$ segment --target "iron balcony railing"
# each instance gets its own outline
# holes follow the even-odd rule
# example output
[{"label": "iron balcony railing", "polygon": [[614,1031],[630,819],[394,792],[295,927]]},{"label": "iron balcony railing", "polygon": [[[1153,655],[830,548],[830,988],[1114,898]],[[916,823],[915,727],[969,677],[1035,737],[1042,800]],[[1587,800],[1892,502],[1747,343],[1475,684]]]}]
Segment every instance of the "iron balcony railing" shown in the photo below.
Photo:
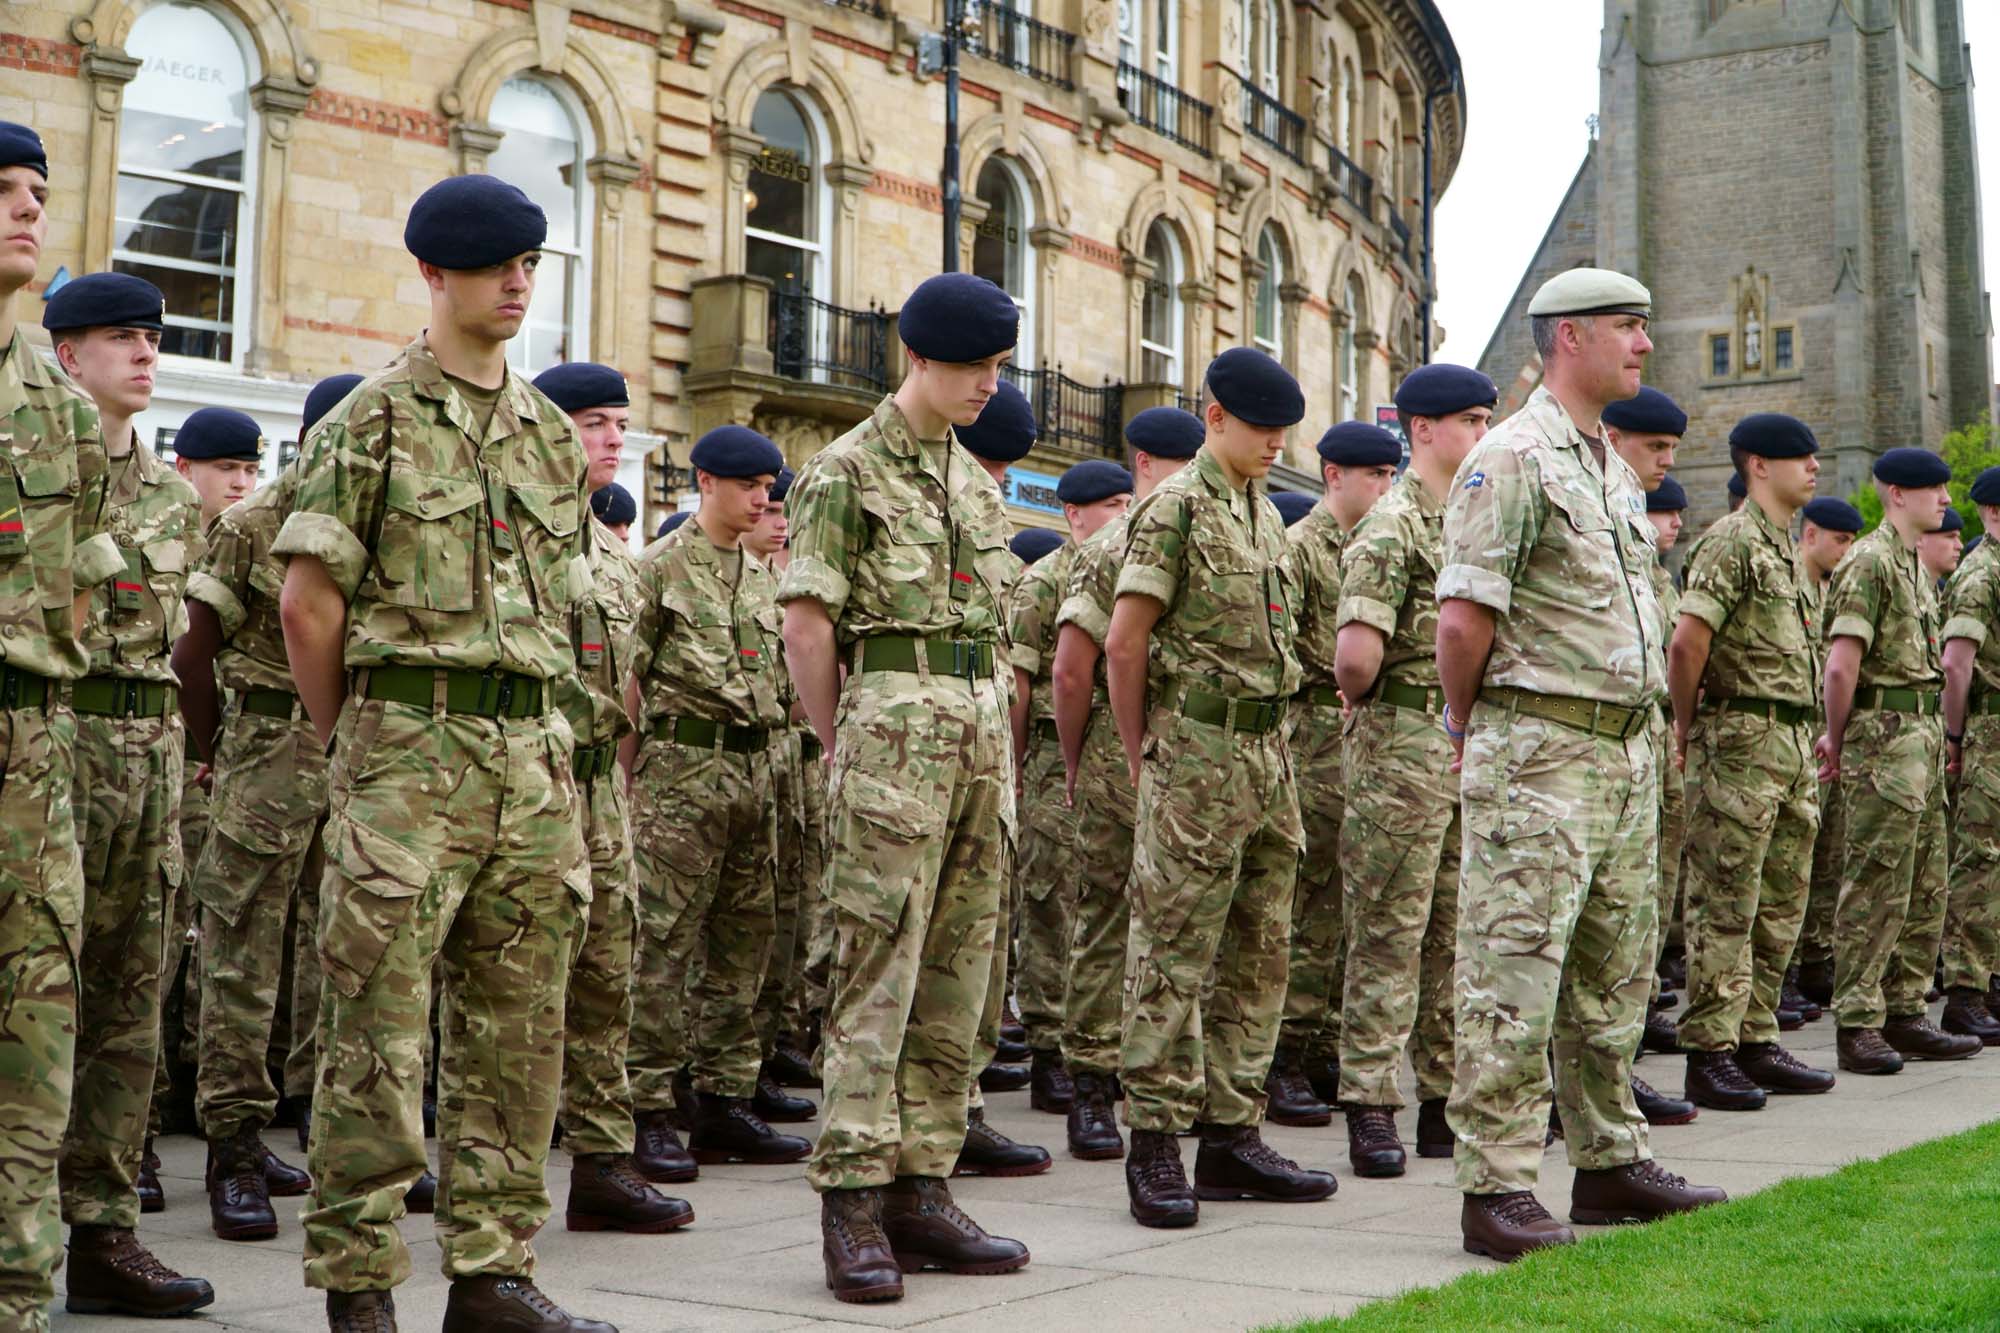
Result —
[{"label": "iron balcony railing", "polygon": [[1205,157],[1212,156],[1212,107],[1176,87],[1122,60],[1117,68],[1117,80],[1121,107],[1139,124]]},{"label": "iron balcony railing", "polygon": [[889,315],[879,309],[853,310],[839,307],[796,291],[780,291],[773,296],[770,341],[777,373],[783,377],[878,392],[886,391],[888,380]]},{"label": "iron balcony railing", "polygon": [[1338,191],[1350,204],[1365,216],[1371,214],[1373,185],[1372,178],[1337,148],[1329,146],[1329,170]]},{"label": "iron balcony railing", "polygon": [[1411,245],[1412,235],[1410,225],[1392,208],[1388,214],[1389,225],[1398,247],[1406,263],[1414,264]]},{"label": "iron balcony railing", "polygon": [[1306,123],[1303,117],[1287,108],[1275,97],[1253,83],[1245,82],[1243,86],[1243,114],[1246,127],[1253,136],[1275,148],[1296,162],[1303,163],[1306,138]]},{"label": "iron balcony railing", "polygon": [[1074,35],[1006,6],[981,0],[967,0],[964,50],[1064,90],[1072,90],[1072,56],[1075,43]]},{"label": "iron balcony railing", "polygon": [[1123,430],[1123,384],[1109,381],[1094,387],[1070,379],[1057,368],[1030,369],[1011,365],[1004,366],[1002,374],[1019,388],[1032,404],[1042,440],[1078,453],[1124,458]]}]

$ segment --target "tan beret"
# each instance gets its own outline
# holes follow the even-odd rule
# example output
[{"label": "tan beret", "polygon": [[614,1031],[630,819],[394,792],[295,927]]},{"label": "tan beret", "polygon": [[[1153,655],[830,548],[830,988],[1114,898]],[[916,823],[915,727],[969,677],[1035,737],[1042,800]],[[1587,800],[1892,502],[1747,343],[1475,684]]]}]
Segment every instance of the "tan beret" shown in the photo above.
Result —
[{"label": "tan beret", "polygon": [[1574,268],[1552,277],[1542,285],[1531,300],[1528,313],[1531,317],[1615,313],[1627,313],[1650,317],[1651,297],[1648,289],[1631,277],[1613,271],[1595,268]]}]

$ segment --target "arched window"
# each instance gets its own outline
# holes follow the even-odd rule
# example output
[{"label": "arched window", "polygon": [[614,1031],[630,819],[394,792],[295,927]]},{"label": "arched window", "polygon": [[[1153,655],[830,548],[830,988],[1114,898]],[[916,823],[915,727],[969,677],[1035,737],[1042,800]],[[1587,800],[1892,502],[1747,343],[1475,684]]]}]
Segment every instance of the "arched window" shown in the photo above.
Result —
[{"label": "arched window", "polygon": [[1013,298],[1021,313],[1020,334],[1012,362],[1026,370],[1035,368],[1034,258],[1029,237],[1033,224],[1028,192],[1017,170],[998,155],[987,158],[975,183],[975,197],[987,205],[986,217],[977,227],[973,245],[972,272],[997,284]]},{"label": "arched window", "polygon": [[814,301],[827,302],[828,243],[832,228],[831,201],[824,178],[826,136],[817,112],[807,100],[775,86],[761,93],[752,113],[752,130],[764,143],[760,155],[751,163],[745,190],[745,270],[769,280],[775,288],[770,323],[771,342],[781,375],[823,377],[821,353],[829,337],[826,318]]},{"label": "arched window", "polygon": [[1279,96],[1279,54],[1280,20],[1276,0],[1242,0],[1243,61],[1244,77],[1273,98]]},{"label": "arched window", "polygon": [[1342,152],[1359,166],[1360,85],[1352,58],[1342,60],[1340,116],[1337,140]]},{"label": "arched window", "polygon": [[1280,289],[1286,279],[1283,252],[1274,227],[1268,223],[1260,230],[1257,242],[1257,261],[1260,270],[1254,290],[1254,343],[1279,361],[1283,359],[1283,326],[1280,301]]},{"label": "arched window", "polygon": [[165,3],[146,9],[134,23],[125,46],[140,63],[139,73],[125,89],[122,107],[112,268],[153,282],[167,298],[163,353],[240,365],[247,347],[254,281],[249,268],[254,239],[256,121],[247,95],[254,76],[249,42],[217,12],[195,4]]},{"label": "arched window", "polygon": [[1141,379],[1146,382],[1180,384],[1183,380],[1183,302],[1179,291],[1184,279],[1183,262],[1177,238],[1166,224],[1155,220],[1147,235],[1144,257],[1153,273],[1146,283],[1143,298],[1141,345],[1142,358]]},{"label": "arched window", "polygon": [[506,81],[495,96],[489,118],[504,137],[489,158],[487,171],[518,186],[543,208],[549,223],[527,322],[507,350],[511,365],[529,376],[562,362],[587,358],[588,301],[587,188],[584,165],[590,155],[577,117],[565,92],[547,81],[522,77]]},{"label": "arched window", "polygon": [[1351,274],[1343,291],[1341,306],[1343,319],[1339,337],[1339,391],[1341,420],[1359,420],[1361,364],[1359,341],[1359,323],[1364,304],[1358,276]]}]

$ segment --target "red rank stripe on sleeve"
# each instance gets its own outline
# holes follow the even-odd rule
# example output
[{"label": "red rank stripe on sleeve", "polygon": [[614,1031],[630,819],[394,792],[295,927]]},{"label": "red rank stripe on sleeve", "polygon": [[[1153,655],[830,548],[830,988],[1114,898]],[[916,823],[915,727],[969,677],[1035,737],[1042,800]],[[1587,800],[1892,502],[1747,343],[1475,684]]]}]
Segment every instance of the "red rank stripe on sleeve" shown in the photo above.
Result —
[{"label": "red rank stripe on sleeve", "polygon": [[582,645],[582,649],[587,652],[601,652],[604,646],[601,642],[595,643],[587,642]]},{"label": "red rank stripe on sleeve", "polygon": [[952,578],[956,581],[969,584],[973,582],[972,576],[968,573],[957,571],[953,571]]},{"label": "red rank stripe on sleeve", "polygon": [[756,658],[761,656],[760,651],[752,649],[743,648],[738,650],[741,656],[752,658]]},{"label": "red rank stripe on sleeve", "polygon": [[1284,610],[1281,604],[1275,603],[1268,603],[1267,606],[1269,611],[1273,613],[1280,613]]},{"label": "red rank stripe on sleeve", "polygon": [[115,589],[120,592],[133,591],[131,592],[143,591],[143,584],[118,581],[114,584]]},{"label": "red rank stripe on sleeve", "polygon": [[22,533],[24,529],[23,521],[17,519],[0,521],[0,534],[11,534]]},{"label": "red rank stripe on sleeve", "polygon": [[506,522],[496,517],[492,521],[492,526],[504,532],[511,533],[511,529]]}]

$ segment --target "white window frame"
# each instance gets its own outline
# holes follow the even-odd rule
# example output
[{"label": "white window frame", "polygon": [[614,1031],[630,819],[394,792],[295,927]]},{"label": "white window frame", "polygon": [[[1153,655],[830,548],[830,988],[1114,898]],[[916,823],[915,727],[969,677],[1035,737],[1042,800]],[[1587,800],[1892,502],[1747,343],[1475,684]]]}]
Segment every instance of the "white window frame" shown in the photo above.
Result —
[{"label": "white window frame", "polygon": [[[781,246],[810,256],[810,280],[806,296],[837,305],[826,285],[830,269],[831,234],[834,225],[833,198],[826,181],[831,135],[815,100],[790,86],[774,84],[761,91],[759,96],[784,96],[804,122],[812,143],[812,198],[809,202],[815,218],[815,240],[809,241],[749,226],[745,209],[745,242],[756,240]],[[827,341],[831,332],[814,311],[809,320],[810,361],[823,363],[827,358]],[[815,382],[825,382],[826,370],[816,369],[810,372]]]},{"label": "white window frame", "polygon": [[1032,194],[1028,188],[1026,176],[1012,159],[996,152],[981,169],[990,164],[999,169],[1011,194],[1019,225],[1017,242],[1021,292],[1009,292],[1019,311],[1020,331],[1012,363],[1023,370],[1037,369],[1035,336],[1038,280],[1036,248],[1030,236],[1036,223]]},{"label": "white window frame", "polygon": [[1149,229],[1146,250],[1149,259],[1152,249],[1151,238],[1156,230],[1163,240],[1169,273],[1155,272],[1151,281],[1164,284],[1167,295],[1166,331],[1172,342],[1163,343],[1148,339],[1145,319],[1147,303],[1143,294],[1141,300],[1140,345],[1143,359],[1147,353],[1160,358],[1168,365],[1168,382],[1178,386],[1184,383],[1183,363],[1185,331],[1185,314],[1180,288],[1184,278],[1185,262],[1175,230],[1157,219]]},{"label": "white window frame", "polygon": [[[568,335],[568,361],[589,360],[594,228],[596,223],[592,186],[585,165],[596,152],[591,123],[580,98],[566,82],[521,70],[508,78],[495,93],[496,104],[510,82],[532,83],[552,95],[568,117],[578,153],[573,187],[577,213],[573,229],[577,244],[570,248],[547,242],[541,247],[544,254],[558,255],[571,262],[574,271],[565,318]],[[519,336],[508,343],[507,360],[519,372],[527,373],[527,368],[517,360],[527,354],[529,341]],[[505,128],[496,124],[504,143]]]},{"label": "white window frame", "polygon": [[1359,316],[1355,294],[1356,280],[1351,274],[1343,287],[1341,308],[1346,318],[1341,332],[1339,389],[1341,412],[1340,420],[1358,420],[1360,407],[1360,349],[1357,336]]},{"label": "white window frame", "polygon": [[1360,117],[1360,86],[1356,68],[1351,57],[1343,57],[1341,62],[1342,76],[1342,99],[1340,105],[1340,124],[1337,136],[1342,153],[1360,170],[1361,166],[1357,136]]},{"label": "white window frame", "polygon": [[[262,132],[261,118],[246,92],[242,180],[232,181],[155,168],[127,167],[123,159],[124,112],[120,114],[120,161],[115,165],[112,193],[114,216],[114,247],[109,256],[114,267],[121,261],[130,264],[228,276],[234,288],[229,322],[169,314],[166,326],[230,334],[230,355],[226,359],[163,354],[159,360],[163,368],[195,369],[225,365],[239,371],[243,368],[251,342],[256,290],[255,260],[258,240],[256,206]],[[115,247],[118,180],[126,177],[235,193],[238,198],[234,265],[227,266],[147,254]],[[262,78],[253,42],[234,14],[221,6],[184,0],[170,0],[141,13],[137,23],[152,15],[178,9],[199,11],[217,21],[232,38],[244,70],[246,90]],[[144,50],[129,46],[127,53],[143,61]]]},{"label": "white window frame", "polygon": [[[1252,295],[1252,338],[1254,345],[1282,363],[1284,356],[1284,315],[1280,290],[1285,280],[1285,255],[1273,225],[1267,222],[1259,231],[1257,241],[1258,261],[1264,270]],[[1263,302],[1262,293],[1268,285],[1272,323],[1270,338],[1266,338],[1257,327]]]},{"label": "white window frame", "polygon": [[1245,79],[1273,98],[1279,98],[1279,27],[1281,19],[1275,0],[1242,0],[1240,16],[1243,48],[1241,52]]}]

